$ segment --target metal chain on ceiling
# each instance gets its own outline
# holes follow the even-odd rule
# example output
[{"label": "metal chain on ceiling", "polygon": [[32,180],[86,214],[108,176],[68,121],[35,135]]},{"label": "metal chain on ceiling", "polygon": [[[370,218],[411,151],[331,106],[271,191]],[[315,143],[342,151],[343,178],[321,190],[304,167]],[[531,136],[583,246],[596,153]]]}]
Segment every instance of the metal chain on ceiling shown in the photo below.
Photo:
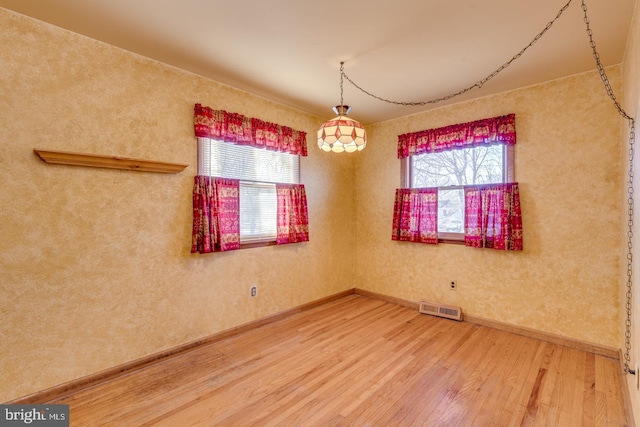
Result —
[{"label": "metal chain on ceiling", "polygon": [[342,76],[357,89],[370,96],[381,101],[392,104],[406,106],[423,106],[449,100],[477,88],[481,88],[490,80],[496,76],[505,69],[511,65],[511,63],[518,59],[546,33],[560,17],[569,6],[573,0],[569,0],[558,12],[554,19],[547,23],[544,29],[539,32],[530,42],[510,59],[491,73],[482,79],[472,85],[462,89],[454,93],[438,98],[426,101],[412,101],[406,102],[389,100],[376,95],[364,89],[351,80],[345,72],[342,66],[340,71]]},{"label": "metal chain on ceiling", "polygon": [[[634,191],[633,180],[634,174],[633,169],[635,134],[635,120],[626,113],[616,98],[596,47],[587,12],[587,7],[584,0],[582,0],[581,5],[584,15],[584,21],[586,25],[586,29],[596,66],[607,93],[619,114],[629,122],[629,150],[628,155],[629,159],[628,182],[627,237],[626,300],[625,338],[624,373],[635,375],[636,371],[630,368],[632,310],[633,272],[633,247]],[[344,71],[344,62],[342,62],[340,72],[342,77],[363,93],[384,102],[404,106],[422,106],[446,101],[463,94],[475,88],[480,88],[518,59],[548,31],[570,5],[573,0],[569,0],[559,11],[555,17],[529,43],[510,59],[487,76],[472,85],[445,96],[425,101],[416,101],[406,102],[390,100],[376,95],[364,89],[353,81]],[[341,99],[342,97],[342,80],[341,82]]]}]

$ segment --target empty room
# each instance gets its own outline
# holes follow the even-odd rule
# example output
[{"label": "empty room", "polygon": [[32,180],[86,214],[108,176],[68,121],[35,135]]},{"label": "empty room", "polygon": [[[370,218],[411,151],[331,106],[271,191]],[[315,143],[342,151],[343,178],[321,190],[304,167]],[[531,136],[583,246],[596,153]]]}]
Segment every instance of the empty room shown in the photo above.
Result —
[{"label": "empty room", "polygon": [[640,426],[639,208],[633,204],[640,172],[634,146],[640,95],[640,12],[636,0],[451,1],[341,2],[152,0],[0,0],[0,382],[0,425],[117,426]]}]

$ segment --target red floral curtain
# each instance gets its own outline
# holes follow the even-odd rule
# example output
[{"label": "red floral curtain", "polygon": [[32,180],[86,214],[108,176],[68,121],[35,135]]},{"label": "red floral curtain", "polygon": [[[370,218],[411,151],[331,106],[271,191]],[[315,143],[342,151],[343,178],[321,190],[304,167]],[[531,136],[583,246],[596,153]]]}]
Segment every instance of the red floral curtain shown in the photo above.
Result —
[{"label": "red floral curtain", "polygon": [[196,137],[210,138],[241,145],[248,145],[258,148],[304,156],[307,156],[306,132],[295,130],[291,128],[253,118],[246,117],[240,114],[227,112],[223,110],[214,110],[197,103],[194,108],[194,128]]},{"label": "red floral curtain", "polygon": [[519,188],[517,183],[508,183],[504,184],[494,184],[474,186],[465,186],[465,246],[519,251],[523,249],[522,223],[520,205]]},{"label": "red floral curtain", "polygon": [[398,136],[398,158],[402,159],[412,155],[434,152],[485,145],[501,144],[510,145],[515,144],[516,140],[515,121],[515,114],[507,115],[439,128],[404,134]]},{"label": "red floral curtain", "polygon": [[307,200],[304,185],[298,184],[276,184],[277,200],[277,244],[283,244],[309,241],[308,218]]},{"label": "red floral curtain", "polygon": [[438,244],[437,214],[438,188],[404,188],[396,190],[394,209],[392,235],[392,240],[434,244]]},{"label": "red floral curtain", "polygon": [[195,176],[193,194],[193,228],[191,253],[207,253],[240,249],[239,200],[239,181],[232,179],[216,178],[208,176]]}]

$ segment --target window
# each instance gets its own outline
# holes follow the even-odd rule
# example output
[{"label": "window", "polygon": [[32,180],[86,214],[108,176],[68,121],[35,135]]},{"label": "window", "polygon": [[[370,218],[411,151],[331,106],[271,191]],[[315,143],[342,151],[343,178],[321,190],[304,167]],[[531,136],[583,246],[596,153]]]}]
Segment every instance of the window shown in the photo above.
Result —
[{"label": "window", "polygon": [[299,156],[249,146],[237,145],[207,138],[197,138],[198,144],[198,174],[227,178],[240,179],[240,242],[244,244],[275,241],[277,233],[277,199],[275,183],[299,184]]},{"label": "window", "polygon": [[419,188],[430,187],[438,187],[438,238],[442,240],[464,240],[464,185],[500,183],[513,181],[513,145],[496,144],[488,146],[481,146],[414,155],[404,158],[403,187]]}]

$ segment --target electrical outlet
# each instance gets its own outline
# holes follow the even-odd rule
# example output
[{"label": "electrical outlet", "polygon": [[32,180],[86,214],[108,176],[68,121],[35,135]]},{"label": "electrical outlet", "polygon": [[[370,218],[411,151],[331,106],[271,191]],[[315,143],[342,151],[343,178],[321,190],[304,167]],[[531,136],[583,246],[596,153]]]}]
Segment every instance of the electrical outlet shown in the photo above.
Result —
[{"label": "electrical outlet", "polygon": [[255,286],[251,286],[250,290],[250,294],[252,298],[253,297],[257,296],[257,286],[253,285]]},{"label": "electrical outlet", "polygon": [[457,291],[457,281],[455,280],[451,280],[449,286],[450,290]]}]

